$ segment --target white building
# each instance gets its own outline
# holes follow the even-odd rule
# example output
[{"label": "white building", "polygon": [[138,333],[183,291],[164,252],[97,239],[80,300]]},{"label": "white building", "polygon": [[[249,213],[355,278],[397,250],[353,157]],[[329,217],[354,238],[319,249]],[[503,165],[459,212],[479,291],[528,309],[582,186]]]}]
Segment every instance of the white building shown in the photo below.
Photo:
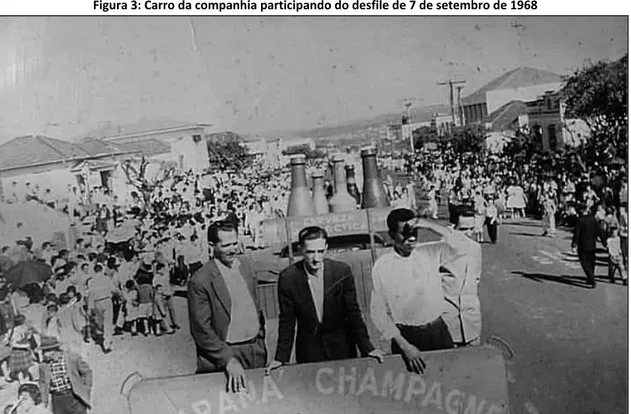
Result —
[{"label": "white building", "polygon": [[311,138],[292,138],[288,139],[282,138],[278,138],[270,140],[263,138],[258,138],[260,139],[241,143],[247,149],[249,154],[261,162],[267,167],[274,168],[280,168],[285,166],[289,162],[289,158],[282,153],[289,148],[307,146],[312,151],[316,149],[315,141]]},{"label": "white building", "polygon": [[207,145],[205,137],[212,125],[208,124],[188,124],[190,125],[171,126],[159,129],[145,130],[134,130],[132,127],[128,132],[119,127],[118,131],[124,131],[121,133],[116,133],[108,132],[102,133],[99,137],[104,141],[115,144],[121,144],[134,146],[146,141],[153,142],[157,141],[169,146],[170,150],[156,157],[158,160],[175,162],[179,169],[183,171],[193,170],[196,174],[210,167],[209,161]]},{"label": "white building", "polygon": [[548,71],[524,67],[520,67],[506,73],[495,79],[462,100],[461,104],[466,124],[477,122],[483,122],[487,116],[511,101],[520,101],[527,102],[536,100],[542,95],[549,91],[558,91],[562,86],[562,79],[560,75]]},{"label": "white building", "polygon": [[590,130],[586,123],[579,119],[565,118],[565,106],[559,94],[554,92],[550,92],[542,95],[537,99],[527,103],[527,114],[520,117],[520,122],[521,126],[527,125],[532,130],[536,131],[540,138],[540,143],[543,150],[548,151],[555,151],[562,148],[567,145],[572,146],[576,146],[590,137]]}]

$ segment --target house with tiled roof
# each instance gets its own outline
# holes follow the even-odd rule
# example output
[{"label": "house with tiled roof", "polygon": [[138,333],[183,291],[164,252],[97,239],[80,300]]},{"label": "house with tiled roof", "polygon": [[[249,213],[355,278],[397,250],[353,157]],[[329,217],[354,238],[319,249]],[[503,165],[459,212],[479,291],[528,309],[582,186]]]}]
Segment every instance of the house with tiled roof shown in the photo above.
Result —
[{"label": "house with tiled roof", "polygon": [[48,190],[51,195],[59,196],[64,194],[69,186],[79,187],[87,184],[88,187],[105,187],[113,189],[116,177],[121,175],[119,170],[120,160],[143,156],[150,157],[169,153],[171,149],[167,144],[153,140],[128,144],[124,143],[116,143],[94,138],[87,139],[79,142],[72,142],[39,135],[19,136],[0,145],[0,200],[4,197],[22,196],[25,191],[27,182],[31,188],[39,188],[43,194]]},{"label": "house with tiled roof", "polygon": [[[161,153],[155,158],[162,160],[176,163],[181,170],[185,171],[192,170],[197,173],[209,168],[209,162],[207,146],[205,137],[211,131],[212,125],[200,123],[188,123],[162,119],[154,120],[148,120],[144,119],[132,124],[124,125],[107,125],[89,134],[90,137],[95,137],[103,141],[117,145],[136,146],[141,145],[145,151],[152,147]],[[166,153],[162,151],[167,145],[169,149]]]},{"label": "house with tiled roof", "polygon": [[460,101],[466,124],[484,121],[489,115],[512,101],[518,101],[527,102],[537,100],[541,96],[550,91],[558,91],[562,86],[562,76],[552,72],[526,67],[518,67],[496,78]]}]

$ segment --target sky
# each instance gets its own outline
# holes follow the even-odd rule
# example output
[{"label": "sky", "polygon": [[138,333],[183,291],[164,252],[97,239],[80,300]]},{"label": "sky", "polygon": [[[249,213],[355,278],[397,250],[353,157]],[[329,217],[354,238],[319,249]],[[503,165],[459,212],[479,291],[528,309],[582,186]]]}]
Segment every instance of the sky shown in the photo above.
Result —
[{"label": "sky", "polygon": [[209,123],[218,129],[249,133],[329,126],[402,110],[404,100],[412,100],[415,106],[448,103],[448,89],[436,83],[450,79],[465,80],[464,97],[503,73],[522,65],[567,74],[591,61],[618,59],[628,51],[627,16],[623,17],[285,17],[155,17],[52,17],[0,18],[0,85],[0,142],[25,134],[40,134],[62,139],[81,137],[106,125],[124,125],[166,120],[178,123]]}]

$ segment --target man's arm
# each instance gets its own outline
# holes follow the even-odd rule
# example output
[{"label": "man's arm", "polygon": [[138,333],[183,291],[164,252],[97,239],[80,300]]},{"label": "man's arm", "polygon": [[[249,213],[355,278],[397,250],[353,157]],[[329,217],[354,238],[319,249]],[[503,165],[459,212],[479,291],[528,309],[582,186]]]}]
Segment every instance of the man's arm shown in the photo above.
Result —
[{"label": "man's arm", "polygon": [[233,357],[233,353],[229,346],[219,337],[212,324],[212,310],[208,295],[204,288],[194,281],[191,281],[188,286],[188,294],[187,292],[189,315],[189,320],[191,333],[197,346],[205,355],[219,367],[223,369]]},{"label": "man's arm", "polygon": [[386,340],[390,340],[401,333],[397,327],[390,308],[384,295],[381,278],[379,274],[379,268],[376,264],[372,272],[372,276],[373,288],[371,296],[370,311],[370,315],[373,322],[382,335]]},{"label": "man's arm", "polygon": [[48,408],[49,398],[49,389],[47,381],[49,380],[49,376],[47,375],[46,371],[48,367],[45,363],[40,363],[38,367],[39,371],[39,379],[38,377],[39,388],[41,392],[42,400],[44,406]]},{"label": "man's arm", "polygon": [[292,281],[291,279],[292,275],[287,271],[283,271],[280,276],[277,289],[280,313],[279,318],[279,322],[277,346],[275,360],[285,364],[289,362],[292,348],[294,344],[294,338],[296,327],[296,316],[294,299],[291,294],[290,289]]},{"label": "man's arm", "polygon": [[89,365],[80,357],[78,357],[77,360],[78,367],[78,371],[84,382],[88,390],[88,396],[90,396],[93,383],[93,372]]},{"label": "man's arm", "polygon": [[571,246],[572,248],[576,248],[578,244],[580,233],[581,221],[579,217],[579,221],[576,224],[574,229],[572,242]]},{"label": "man's arm", "polygon": [[350,327],[354,334],[355,339],[362,355],[366,356],[375,349],[370,340],[367,328],[357,300],[355,281],[350,267],[345,265],[345,272],[343,276],[342,284],[344,305],[347,320]]}]

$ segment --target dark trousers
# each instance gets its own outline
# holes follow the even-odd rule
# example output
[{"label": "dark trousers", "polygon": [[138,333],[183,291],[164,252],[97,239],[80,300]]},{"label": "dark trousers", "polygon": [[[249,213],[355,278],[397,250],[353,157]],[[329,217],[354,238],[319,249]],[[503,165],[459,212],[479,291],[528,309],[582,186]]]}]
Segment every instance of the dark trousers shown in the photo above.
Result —
[{"label": "dark trousers", "polygon": [[596,255],[595,251],[588,252],[582,251],[578,251],[579,261],[584,272],[586,276],[586,280],[587,284],[595,284],[595,269]]},{"label": "dark trousers", "polygon": [[449,223],[455,225],[453,226],[457,226],[459,221],[460,211],[460,207],[458,206],[453,205],[449,205],[448,210],[449,208]]},{"label": "dark trousers", "polygon": [[497,221],[491,224],[487,219],[486,225],[489,236],[489,237],[492,243],[495,244],[497,240],[497,233],[498,225]]},{"label": "dark trousers", "polygon": [[622,265],[624,269],[627,269],[628,265],[627,259],[628,245],[628,237],[626,237],[620,236],[620,243],[622,254],[622,261],[623,261]]},{"label": "dark trousers", "polygon": [[[434,321],[428,324],[421,326],[397,325],[403,338],[421,351],[428,351],[454,348],[454,343],[447,326],[441,316]],[[393,339],[391,342],[392,353],[403,355],[404,360],[408,369],[412,369],[397,342]]]},{"label": "dark trousers", "polygon": [[[254,340],[243,343],[229,345],[235,358],[241,363],[244,369],[263,368],[267,366],[267,351],[264,335],[258,335]],[[224,371],[211,363],[200,363],[200,359],[198,356],[198,364],[196,374],[204,373],[219,372]]]},{"label": "dark trousers", "polygon": [[60,393],[55,393],[51,394],[52,410],[53,414],[87,414],[87,408],[85,404],[74,395],[72,391],[68,390]]}]

